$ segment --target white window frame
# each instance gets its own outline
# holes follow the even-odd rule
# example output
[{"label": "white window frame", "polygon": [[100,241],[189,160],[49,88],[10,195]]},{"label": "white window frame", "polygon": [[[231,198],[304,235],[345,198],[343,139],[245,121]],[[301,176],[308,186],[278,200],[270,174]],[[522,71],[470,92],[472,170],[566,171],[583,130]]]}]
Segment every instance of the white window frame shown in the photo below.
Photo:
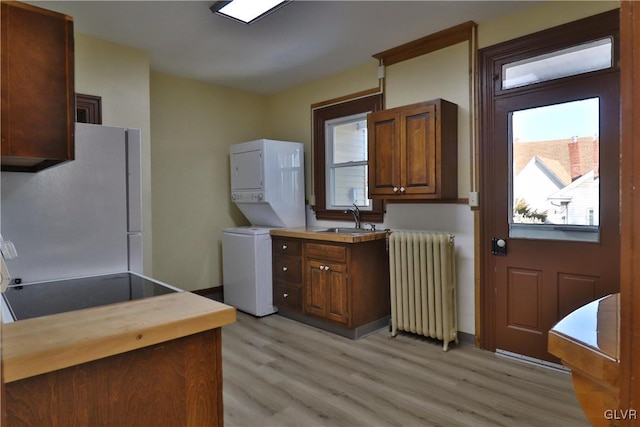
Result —
[{"label": "white window frame", "polygon": [[[325,121],[325,177],[326,209],[336,210],[352,208],[352,205],[340,205],[335,203],[334,191],[334,171],[341,168],[359,166],[365,166],[365,176],[368,181],[368,158],[362,161],[353,161],[338,163],[334,162],[334,127],[349,123],[364,121],[366,122],[367,116],[370,112],[365,112],[333,119]],[[361,211],[371,211],[373,207],[372,199],[367,199],[368,205],[357,205]],[[364,150],[365,158],[367,155],[366,138]],[[364,189],[368,194],[368,188]]]}]

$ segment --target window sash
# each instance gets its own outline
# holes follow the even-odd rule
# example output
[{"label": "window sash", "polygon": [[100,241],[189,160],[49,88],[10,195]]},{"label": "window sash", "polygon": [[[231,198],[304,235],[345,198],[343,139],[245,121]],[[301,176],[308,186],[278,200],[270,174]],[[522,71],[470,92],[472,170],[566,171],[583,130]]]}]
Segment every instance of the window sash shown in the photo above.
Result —
[{"label": "window sash", "polygon": [[368,164],[367,153],[367,145],[366,134],[361,146],[364,159],[359,161],[353,160],[342,162],[335,162],[336,153],[334,151],[336,146],[335,135],[335,129],[339,126],[366,121],[368,111],[356,114],[333,119],[325,121],[325,148],[326,152],[325,167],[325,175],[326,209],[343,210],[350,207],[351,203],[347,204],[338,202],[336,175],[337,171],[344,168],[355,168],[360,166],[364,166],[364,185],[361,189],[359,184],[352,188],[357,193],[360,189],[365,196],[357,197],[353,197],[358,201],[361,197],[364,203],[357,203],[360,209],[365,211],[372,210],[373,205],[372,200],[367,197],[368,187],[368,181],[367,168]]}]

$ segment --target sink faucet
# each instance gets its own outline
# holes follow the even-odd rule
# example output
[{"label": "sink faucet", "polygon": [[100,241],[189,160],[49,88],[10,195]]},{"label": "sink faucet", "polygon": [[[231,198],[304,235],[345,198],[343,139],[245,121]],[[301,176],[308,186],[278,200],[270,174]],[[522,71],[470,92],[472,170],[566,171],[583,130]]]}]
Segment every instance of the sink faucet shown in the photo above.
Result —
[{"label": "sink faucet", "polygon": [[346,213],[350,213],[353,215],[355,223],[355,228],[361,228],[361,220],[360,211],[357,205],[354,203],[353,205],[355,209],[347,209],[343,212]]}]

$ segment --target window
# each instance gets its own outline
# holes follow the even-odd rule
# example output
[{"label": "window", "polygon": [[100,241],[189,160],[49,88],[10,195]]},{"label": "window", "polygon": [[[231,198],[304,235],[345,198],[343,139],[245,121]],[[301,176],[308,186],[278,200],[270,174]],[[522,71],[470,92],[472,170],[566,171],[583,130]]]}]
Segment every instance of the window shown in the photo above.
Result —
[{"label": "window", "polygon": [[383,222],[383,207],[381,201],[373,201],[368,198],[367,137],[367,128],[366,117],[368,113],[382,109],[382,95],[378,94],[315,109],[313,113],[314,139],[314,188],[316,200],[315,212],[317,219],[352,220],[351,214],[343,212],[355,203],[361,209],[363,222]]},{"label": "window", "polygon": [[511,189],[510,196],[512,211],[509,223],[509,236],[520,238],[588,241],[597,242],[599,238],[600,175],[599,170],[600,157],[599,152],[599,97],[585,99],[515,111],[509,114],[510,124]]},{"label": "window", "polygon": [[101,103],[101,97],[92,95],[82,94],[76,93],[76,122],[80,123],[97,124],[102,124]]},{"label": "window", "polygon": [[613,40],[609,37],[556,51],[503,65],[502,89],[509,89],[560,78],[610,68],[613,64]]},{"label": "window", "polygon": [[330,209],[346,209],[355,204],[362,210],[371,210],[371,203],[367,196],[368,192],[367,179],[367,128],[366,113],[330,120],[325,123],[326,174],[326,206]]}]

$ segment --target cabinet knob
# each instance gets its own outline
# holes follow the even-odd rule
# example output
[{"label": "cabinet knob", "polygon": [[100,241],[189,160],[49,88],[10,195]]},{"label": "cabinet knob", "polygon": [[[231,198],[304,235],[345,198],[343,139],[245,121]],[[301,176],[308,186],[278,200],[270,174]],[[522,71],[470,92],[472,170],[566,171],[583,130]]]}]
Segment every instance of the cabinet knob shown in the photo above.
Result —
[{"label": "cabinet knob", "polygon": [[282,267],[283,272],[285,272],[289,269],[287,267]]},{"label": "cabinet knob", "polygon": [[282,246],[283,251],[284,250],[286,250],[288,246],[284,244]]},{"label": "cabinet knob", "polygon": [[320,265],[319,269],[321,270],[325,270],[326,267],[324,265]]},{"label": "cabinet knob", "polygon": [[287,298],[289,296],[288,293],[284,293],[283,296],[285,298]]},{"label": "cabinet knob", "polygon": [[398,187],[393,186],[395,187],[393,187],[393,192],[396,193],[398,192]]},{"label": "cabinet knob", "polygon": [[405,192],[405,188],[404,187],[400,187],[400,192],[403,193]]},{"label": "cabinet knob", "polygon": [[328,271],[330,269],[329,266],[325,266],[325,271]]}]

